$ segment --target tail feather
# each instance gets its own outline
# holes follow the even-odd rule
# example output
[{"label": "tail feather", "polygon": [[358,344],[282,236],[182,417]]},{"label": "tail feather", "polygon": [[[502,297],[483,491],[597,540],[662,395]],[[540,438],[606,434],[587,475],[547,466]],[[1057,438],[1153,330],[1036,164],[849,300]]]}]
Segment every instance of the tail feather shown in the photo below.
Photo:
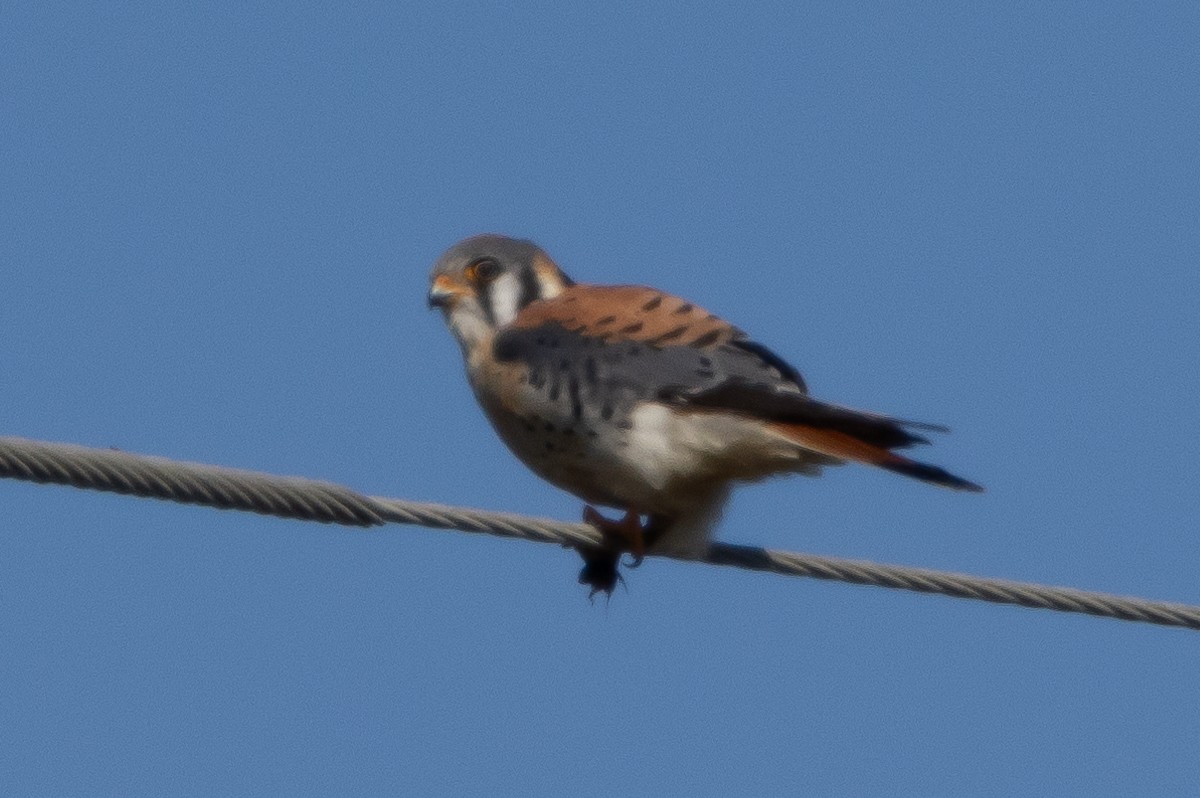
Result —
[{"label": "tail feather", "polygon": [[[739,412],[785,424],[794,424],[843,432],[857,439],[885,449],[902,448],[929,443],[928,439],[912,431],[948,432],[943,426],[899,419],[815,400],[805,394],[776,391],[760,384],[738,380],[729,380],[698,393],[688,393],[682,403],[688,408],[698,410],[712,409]],[[668,392],[666,399],[674,396]]]},{"label": "tail feather", "polygon": [[849,433],[834,429],[814,427],[796,423],[776,422],[772,426],[782,435],[805,449],[835,458],[869,464],[910,477],[951,489],[978,492],[985,490],[981,486],[952,474],[940,467],[906,458],[874,443],[865,441]]}]

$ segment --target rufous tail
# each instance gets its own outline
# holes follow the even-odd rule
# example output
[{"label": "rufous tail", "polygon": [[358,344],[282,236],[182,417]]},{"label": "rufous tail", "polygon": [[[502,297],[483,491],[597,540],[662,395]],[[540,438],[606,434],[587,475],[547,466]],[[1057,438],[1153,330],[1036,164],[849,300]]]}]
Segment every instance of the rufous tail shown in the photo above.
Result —
[{"label": "rufous tail", "polygon": [[952,474],[939,467],[904,457],[886,448],[863,440],[851,434],[836,429],[817,427],[794,423],[776,422],[772,426],[785,437],[806,449],[835,458],[869,464],[933,484],[956,490],[979,492],[984,490],[981,486]]}]

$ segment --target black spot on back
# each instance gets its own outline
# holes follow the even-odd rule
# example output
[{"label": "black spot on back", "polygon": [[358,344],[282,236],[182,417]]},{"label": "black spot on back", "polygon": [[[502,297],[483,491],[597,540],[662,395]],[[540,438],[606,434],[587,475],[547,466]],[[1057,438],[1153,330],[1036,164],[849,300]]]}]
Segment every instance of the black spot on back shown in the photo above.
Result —
[{"label": "black spot on back", "polygon": [[568,393],[571,403],[571,410],[573,418],[577,421],[581,420],[582,416],[582,405],[580,397],[579,384],[578,380],[574,374],[569,377],[568,384]]},{"label": "black spot on back", "polygon": [[680,325],[650,340],[649,343],[653,345],[658,345],[675,339],[680,337],[689,329],[688,325]]}]

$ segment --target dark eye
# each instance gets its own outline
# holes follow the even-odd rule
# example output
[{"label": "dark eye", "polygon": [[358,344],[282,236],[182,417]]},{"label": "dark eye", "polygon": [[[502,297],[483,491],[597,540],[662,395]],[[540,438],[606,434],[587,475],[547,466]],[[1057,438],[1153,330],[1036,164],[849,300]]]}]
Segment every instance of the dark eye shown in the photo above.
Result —
[{"label": "dark eye", "polygon": [[498,276],[500,272],[500,266],[496,261],[489,258],[485,258],[474,262],[467,266],[465,273],[467,279],[473,282],[480,283],[488,282]]}]

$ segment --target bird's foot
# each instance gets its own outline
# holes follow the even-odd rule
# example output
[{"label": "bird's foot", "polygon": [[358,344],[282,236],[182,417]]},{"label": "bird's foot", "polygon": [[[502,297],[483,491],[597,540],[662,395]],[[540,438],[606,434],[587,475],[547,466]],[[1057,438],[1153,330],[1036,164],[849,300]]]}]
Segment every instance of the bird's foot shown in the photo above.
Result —
[{"label": "bird's foot", "polygon": [[646,540],[640,515],[631,510],[619,521],[608,519],[591,506],[586,506],[583,512],[583,522],[599,530],[604,539],[605,547],[620,552],[627,551],[633,555],[633,566],[639,565],[644,558],[646,550]]},{"label": "bird's foot", "polygon": [[623,552],[630,552],[633,558],[630,566],[635,567],[641,563],[645,555],[646,547],[645,529],[638,514],[630,510],[619,522],[606,518],[591,506],[586,506],[583,513],[584,522],[596,528],[605,540],[600,547],[579,548],[579,552],[584,561],[584,566],[579,575],[579,582],[591,587],[590,598],[600,591],[611,595],[617,584],[623,581],[618,569],[620,559]]}]

